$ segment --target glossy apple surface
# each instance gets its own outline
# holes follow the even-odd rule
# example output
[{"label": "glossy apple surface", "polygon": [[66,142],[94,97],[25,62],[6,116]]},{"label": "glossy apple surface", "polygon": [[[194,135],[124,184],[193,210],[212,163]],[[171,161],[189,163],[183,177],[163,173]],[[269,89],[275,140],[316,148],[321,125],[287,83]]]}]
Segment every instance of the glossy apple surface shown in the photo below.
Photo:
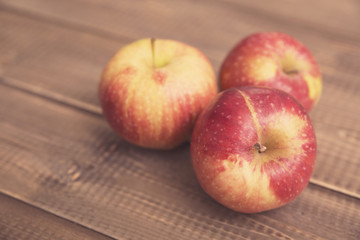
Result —
[{"label": "glossy apple surface", "polygon": [[316,157],[316,140],[314,130],[311,121],[304,108],[290,95],[280,90],[262,87],[244,87],[242,88],[232,88],[219,93],[199,117],[195,126],[191,142],[191,153],[192,163],[197,177],[204,191],[217,201],[227,207],[236,211],[247,213],[252,213],[264,211],[280,207],[291,201],[302,192],[309,181],[313,171]]},{"label": "glossy apple surface", "polygon": [[220,73],[220,82],[222,90],[233,87],[248,86],[266,86],[280,89],[290,94],[298,100],[304,107],[309,112],[317,103],[321,95],[322,89],[322,80],[320,71],[317,63],[312,54],[303,44],[287,34],[274,32],[263,32],[254,34],[247,37],[241,41],[229,52],[222,65]]},{"label": "glossy apple surface", "polygon": [[189,139],[195,120],[201,111],[217,93],[217,86],[214,71],[208,59],[198,50],[186,44],[177,41],[160,39],[142,39],[128,45],[119,50],[106,66],[99,85],[99,95],[104,115],[111,126],[118,134],[131,143],[147,148],[164,149],[170,149]]}]

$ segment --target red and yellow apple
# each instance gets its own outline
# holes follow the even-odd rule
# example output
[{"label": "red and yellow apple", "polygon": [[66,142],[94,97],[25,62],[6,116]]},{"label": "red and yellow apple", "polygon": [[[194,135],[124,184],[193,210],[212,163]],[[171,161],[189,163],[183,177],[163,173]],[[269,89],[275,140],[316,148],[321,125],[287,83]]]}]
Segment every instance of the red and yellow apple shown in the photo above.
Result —
[{"label": "red and yellow apple", "polygon": [[160,149],[170,149],[189,139],[192,131],[195,120],[201,111],[217,93],[217,86],[214,71],[210,63],[203,53],[193,47],[177,41],[161,39],[152,39],[148,38],[136,41],[120,49],[105,67],[99,86],[99,97],[105,117],[113,129],[126,140],[141,147]]},{"label": "red and yellow apple", "polygon": [[303,191],[310,179],[314,168],[317,148],[314,130],[308,114],[301,104],[286,92],[276,89],[264,87],[244,87],[240,88],[232,88],[219,93],[203,111],[196,122],[191,141],[191,154],[192,162],[197,178],[204,191],[217,201],[227,207],[236,211],[247,213],[252,213],[264,211],[280,207],[291,201]]},{"label": "red and yellow apple", "polygon": [[251,35],[241,41],[229,52],[222,65],[220,72],[220,84],[222,90],[233,87],[250,86],[266,86],[280,89],[290,94],[300,102],[308,112],[316,105],[320,97],[322,90],[322,80],[320,71],[318,65],[310,51],[301,43],[287,34],[274,32],[264,32]]}]

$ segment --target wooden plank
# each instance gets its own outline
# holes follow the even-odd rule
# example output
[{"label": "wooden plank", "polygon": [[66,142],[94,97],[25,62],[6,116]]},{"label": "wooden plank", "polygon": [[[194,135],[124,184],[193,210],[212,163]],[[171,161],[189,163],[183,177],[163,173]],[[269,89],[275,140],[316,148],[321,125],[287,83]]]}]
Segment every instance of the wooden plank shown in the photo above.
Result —
[{"label": "wooden plank", "polygon": [[226,0],[239,8],[252,13],[257,16],[261,15],[261,18],[268,19],[273,22],[295,26],[298,28],[306,28],[310,30],[320,32],[325,35],[348,38],[354,40],[359,39],[360,35],[360,13],[357,0],[348,0],[340,2],[330,2],[326,0],[319,0],[315,1],[309,0],[298,0],[284,1],[278,0],[272,1],[270,5],[266,0],[255,1],[241,0]]},{"label": "wooden plank", "polygon": [[[14,15],[1,12],[2,29],[0,33],[0,46],[1,62],[1,68],[4,76],[15,77],[35,86],[39,86],[58,93],[69,96],[94,105],[98,105],[97,96],[97,84],[99,80],[103,66],[110,57],[114,54],[114,50],[119,46],[119,43],[88,34],[76,34],[76,31],[69,31],[60,27],[55,27],[49,24],[43,22],[30,20],[25,18],[19,18]],[[76,43],[68,45],[71,42]]]},{"label": "wooden plank", "polygon": [[[91,61],[95,70],[91,72],[94,80],[97,81],[102,69],[106,62],[116,50],[131,40],[152,35],[150,30],[141,26],[134,15],[134,19],[127,19],[126,13],[116,15],[119,21],[123,21],[128,20],[137,32],[135,34],[131,34],[128,29],[114,28],[114,35],[118,37],[117,42],[100,37],[92,36],[97,34],[97,28],[90,29],[92,37],[83,32],[77,33],[77,26],[70,25],[75,27],[76,32],[70,30],[44,23],[48,19],[44,18],[39,21],[34,21],[38,16],[30,15],[32,21],[26,24],[12,15],[3,11],[3,21],[8,22],[4,27],[3,36],[4,42],[9,39],[11,44],[7,49],[6,55],[11,55],[14,61],[16,54],[16,47],[28,51],[28,54],[24,56],[17,56],[18,60],[22,59],[18,64],[26,69],[31,66],[25,67],[29,64],[43,63],[43,61],[52,62],[56,66],[51,66],[54,73],[59,74],[63,73],[59,70],[67,67],[66,62],[70,61],[69,65],[74,66],[74,63],[81,64],[81,68],[84,61]],[[321,65],[325,74],[326,79],[339,72],[347,77],[341,82],[356,84],[356,81],[352,78],[357,75],[359,71],[356,64],[360,56],[360,48],[352,45],[323,37],[314,35],[303,31],[295,30],[293,31],[299,35],[299,39],[303,41],[313,50]],[[220,40],[218,37],[208,38],[205,41],[196,34],[189,32],[184,32],[177,34],[174,38],[185,41],[198,47],[209,56],[215,66],[217,71],[223,58],[234,42],[238,41],[240,37],[251,32],[246,30],[260,25],[257,30],[262,31],[275,26],[265,26],[270,24],[259,23],[249,24],[235,26],[238,31],[230,32],[225,31],[220,35],[226,35],[226,38]],[[10,63],[8,64],[7,74],[14,77],[17,72]],[[169,32],[176,27],[171,24],[165,24],[161,28],[165,32]],[[162,37],[170,37],[160,33],[153,32],[153,35]],[[147,19],[152,25],[160,25],[153,20]],[[110,22],[105,26],[98,26],[103,29],[114,23]],[[90,69],[84,68],[78,69],[86,73]],[[36,40],[38,44],[34,43],[29,50],[29,45]],[[337,84],[341,87],[350,87],[343,84]],[[210,29],[204,29],[204,33],[210,31]],[[41,68],[40,66],[32,65],[31,67]],[[92,16],[84,15],[84,17],[94,18]],[[21,19],[28,22],[29,18]],[[126,38],[119,33],[126,34]],[[5,43],[9,46],[9,40]],[[118,26],[123,27],[122,25],[116,23]],[[221,25],[219,29],[225,28]],[[101,10],[96,10],[100,14]],[[57,36],[53,36],[55,31]],[[38,58],[33,59],[34,55]],[[29,55],[33,57],[30,60]],[[227,42],[221,41],[225,39]],[[43,53],[45,50],[47,54]],[[56,55],[59,59],[55,58]]]},{"label": "wooden plank", "polygon": [[82,239],[86,240],[96,239],[98,240],[113,239],[83,227],[75,223],[66,220],[20,201],[0,193],[0,239],[13,240],[46,240],[55,239],[59,240],[64,239],[72,239],[77,240]]},{"label": "wooden plank", "polygon": [[[120,40],[116,41],[96,35],[58,26],[34,19],[3,11],[0,16],[3,28],[0,34],[0,58],[2,62],[3,76],[2,83],[51,98],[64,103],[99,114],[100,110],[97,98],[97,86],[102,69],[106,62],[121,44],[125,44],[127,40]],[[330,55],[320,54],[321,61],[328,65],[321,65],[325,67],[324,76],[324,88],[323,95],[318,106],[311,114],[312,120],[316,127],[318,137],[319,151],[313,182],[350,195],[360,197],[360,177],[357,173],[360,169],[360,161],[353,155],[360,154],[357,146],[359,142],[360,127],[358,123],[360,119],[359,95],[360,85],[356,77],[359,72],[356,62],[360,61],[360,50],[356,47],[329,40],[317,38],[315,46],[329,50]],[[219,66],[220,62],[217,54],[212,52],[212,46],[205,46],[204,50],[211,58],[214,64]],[[188,33],[189,40],[197,41],[195,34]],[[345,176],[342,172],[348,172]],[[348,59],[344,58],[347,53]],[[201,46],[200,41],[197,46]]]},{"label": "wooden plank", "polygon": [[[312,29],[295,25],[288,23],[289,19],[285,15],[283,21],[274,20],[261,14],[247,11],[244,5],[262,4],[242,1],[238,6],[231,1],[207,1],[205,5],[203,2],[183,1],[179,3],[168,1],[160,1],[156,3],[145,1],[136,1],[132,2],[124,1],[116,2],[108,0],[102,1],[94,0],[85,2],[82,0],[54,2],[40,0],[22,1],[24,0],[10,1],[0,1],[4,9],[34,18],[77,29],[109,37],[132,40],[144,37],[157,37],[172,38],[192,44],[209,53],[208,55],[214,58],[215,63],[219,63],[233,44],[246,35],[258,31],[282,31],[293,35],[306,44],[311,50],[320,55],[320,63],[323,57],[327,57],[329,62],[342,56],[337,56],[338,50],[349,51],[344,56],[352,55],[352,47],[343,43],[344,38],[336,31],[331,38],[321,32],[322,28]],[[355,23],[348,26],[359,32],[359,26],[355,20],[355,14],[345,16]],[[272,6],[264,5],[261,9],[258,5],[258,11],[265,7],[271,12]],[[196,23],[196,30],[188,26],[189,22]],[[352,0],[341,6],[354,5]],[[198,34],[198,30],[207,34],[205,39],[203,34]],[[82,11],[72,11],[68,9],[82,9]],[[358,41],[351,42],[359,47]],[[283,2],[278,0],[274,6]],[[327,12],[323,8],[320,14]],[[300,15],[302,9],[298,9],[298,14]],[[317,18],[322,19],[319,14]],[[307,4],[301,2],[297,4]]]},{"label": "wooden plank", "polygon": [[243,239],[247,238],[262,239],[321,239],[358,239],[360,232],[360,200],[310,184],[300,197],[288,205],[277,210],[255,215],[238,214],[223,207],[212,200],[201,190],[191,167],[188,143],[172,151],[158,151],[142,149],[128,144],[117,137],[100,117],[20,91],[0,85],[0,145],[3,149],[0,153],[0,191],[49,212],[115,238],[134,239]]},{"label": "wooden plank", "polygon": [[[345,0],[340,3],[323,0],[312,1],[308,0],[303,1],[299,0],[286,1],[276,0],[272,1],[272,4],[268,4],[266,0],[254,1],[242,0],[238,1],[232,0],[220,1],[183,1],[179,4],[164,0],[154,3],[146,1],[138,1],[134,2],[122,1],[115,2],[108,0],[101,1],[97,0],[85,1],[83,0],[55,2],[51,2],[44,0],[1,0],[2,4],[6,6],[27,11],[32,12],[38,15],[50,16],[54,18],[97,27],[120,33],[119,28],[127,28],[126,33],[131,33],[137,30],[131,28],[135,17],[144,25],[151,25],[143,19],[160,22],[165,19],[175,22],[181,26],[181,24],[186,24],[187,20],[196,20],[202,22],[200,18],[204,15],[211,16],[203,20],[208,22],[209,27],[218,25],[213,23],[219,20],[224,21],[223,17],[229,17],[226,15],[222,15],[222,9],[235,10],[240,17],[239,22],[250,15],[264,21],[275,23],[280,26],[285,25],[298,29],[305,29],[325,35],[336,37],[340,36],[356,41],[360,36],[360,18],[358,4],[357,0]],[[152,32],[163,31],[155,26],[145,26]],[[207,10],[214,7],[219,14],[213,14]],[[120,23],[122,26],[113,27]],[[82,9],[82,11],[76,11],[76,9]],[[233,24],[238,22],[234,21]]]}]

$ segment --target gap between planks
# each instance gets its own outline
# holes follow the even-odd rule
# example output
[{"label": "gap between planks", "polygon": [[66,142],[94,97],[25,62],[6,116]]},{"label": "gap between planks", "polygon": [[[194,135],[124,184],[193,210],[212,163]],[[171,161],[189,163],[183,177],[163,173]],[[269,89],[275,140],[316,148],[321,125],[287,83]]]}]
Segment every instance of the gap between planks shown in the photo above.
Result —
[{"label": "gap between planks", "polygon": [[[43,88],[29,84],[25,82],[17,80],[13,78],[8,78],[0,77],[0,84],[1,84],[14,89],[54,102],[94,115],[102,118],[102,109],[98,106],[74,99],[75,98],[68,97],[52,91],[47,90]],[[310,183],[326,189],[331,190],[360,200],[360,194],[348,190],[326,182],[312,178],[311,177]]]},{"label": "gap between planks", "polygon": [[85,225],[78,223],[80,222],[75,222],[67,218],[65,218],[57,214],[37,206],[25,201],[18,197],[12,194],[2,190],[0,190],[0,194],[12,200],[21,204],[23,204],[35,210],[43,212],[47,214],[49,214],[55,217],[71,224],[75,224],[75,225],[84,229],[88,231],[99,235],[98,237],[100,236],[106,239],[112,239],[114,240],[117,239],[104,233],[98,231],[94,229],[90,228]]}]

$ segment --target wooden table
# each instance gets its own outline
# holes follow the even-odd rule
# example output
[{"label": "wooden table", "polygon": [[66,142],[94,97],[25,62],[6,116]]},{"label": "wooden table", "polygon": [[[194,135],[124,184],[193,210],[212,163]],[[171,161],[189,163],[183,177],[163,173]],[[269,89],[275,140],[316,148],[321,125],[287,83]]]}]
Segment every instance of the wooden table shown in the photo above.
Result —
[{"label": "wooden table", "polygon": [[[360,239],[360,15],[360,5],[358,0],[329,1],[325,0],[260,1],[212,0],[155,1],[67,0],[58,1],[40,0],[0,0],[0,239],[249,239]],[[111,56],[122,46],[142,37],[155,37],[176,39],[197,47],[208,56],[217,72],[223,59],[233,45],[248,34],[259,31],[279,31],[288,33],[308,46],[320,64],[324,80],[323,94],[319,104],[310,115],[316,129],[318,144],[318,155],[315,171],[309,185],[297,199],[282,208],[258,214],[240,214],[227,209],[214,201],[201,190],[191,166],[188,143],[170,151],[158,151],[142,149],[125,142],[112,131],[102,116],[97,96],[97,85],[103,68]]]}]

